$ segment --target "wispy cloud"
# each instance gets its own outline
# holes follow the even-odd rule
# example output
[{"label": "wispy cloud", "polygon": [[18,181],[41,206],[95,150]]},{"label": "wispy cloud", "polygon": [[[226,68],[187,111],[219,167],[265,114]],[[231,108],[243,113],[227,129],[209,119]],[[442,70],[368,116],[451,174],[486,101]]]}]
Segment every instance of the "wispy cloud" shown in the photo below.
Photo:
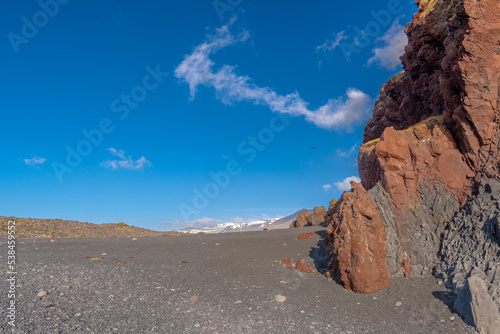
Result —
[{"label": "wispy cloud", "polygon": [[346,96],[329,99],[325,105],[313,110],[309,109],[308,103],[301,98],[298,92],[285,95],[281,95],[268,87],[260,87],[254,84],[248,76],[236,75],[234,66],[224,65],[214,70],[214,62],[209,58],[212,54],[228,46],[247,41],[250,35],[246,30],[235,36],[230,30],[236,19],[232,19],[230,23],[219,28],[211,35],[207,35],[207,40],[194,48],[193,52],[185,56],[184,60],[179,64],[175,70],[176,77],[189,85],[191,99],[194,99],[197,88],[201,85],[214,88],[217,96],[222,103],[231,105],[236,102],[247,101],[268,107],[271,111],[296,116],[302,116],[308,121],[322,128],[344,129],[349,130],[353,125],[362,124],[370,115],[372,100],[370,96],[355,88],[348,88]]},{"label": "wispy cloud", "polygon": [[133,170],[137,170],[142,169],[145,167],[150,167],[153,165],[143,156],[139,159],[134,161],[130,156],[125,156],[125,151],[121,150],[117,150],[114,148],[109,148],[106,150],[110,151],[113,156],[120,158],[120,160],[108,160],[101,163],[101,166],[115,170],[122,169]]},{"label": "wispy cloud", "polygon": [[337,149],[336,152],[337,155],[343,158],[348,158],[352,156],[357,150],[358,146],[358,144],[354,144],[349,150],[345,151],[341,150],[342,149]]},{"label": "wispy cloud", "polygon": [[41,157],[36,156],[30,159],[25,159],[23,160],[26,165],[31,166],[35,166],[42,165],[46,162],[46,158],[43,158]]},{"label": "wispy cloud", "polygon": [[334,38],[328,40],[324,43],[316,48],[318,50],[316,51],[321,51],[328,52],[333,51],[339,46],[342,41],[348,38],[345,32],[346,31],[341,31],[341,32],[334,34]]},{"label": "wispy cloud", "polygon": [[408,44],[408,40],[404,30],[404,26],[401,25],[397,19],[383,36],[378,39],[383,45],[372,50],[374,55],[368,61],[368,65],[376,64],[381,68],[392,71],[397,69],[401,64],[400,58],[404,53],[405,46]]},{"label": "wispy cloud", "polygon": [[332,187],[332,185],[328,184],[326,184],[321,187],[326,191],[330,190]]},{"label": "wispy cloud", "polygon": [[350,182],[353,181],[357,183],[361,182],[361,180],[360,178],[355,176],[345,178],[343,181],[337,182],[336,181],[335,185],[339,190],[344,191],[348,191],[351,189],[351,185]]}]

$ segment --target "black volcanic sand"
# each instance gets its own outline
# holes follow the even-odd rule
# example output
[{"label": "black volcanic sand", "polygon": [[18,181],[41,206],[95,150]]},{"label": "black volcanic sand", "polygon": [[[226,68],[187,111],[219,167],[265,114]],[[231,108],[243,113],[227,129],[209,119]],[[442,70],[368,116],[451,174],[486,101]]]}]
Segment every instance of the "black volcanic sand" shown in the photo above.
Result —
[{"label": "black volcanic sand", "polygon": [[[289,256],[295,263],[301,256],[314,268],[310,253],[321,241],[320,235],[301,241],[295,240],[298,234],[311,230],[321,232],[325,228],[308,228],[210,235],[128,238],[96,239],[19,239],[18,254],[18,294],[17,333],[145,333],[149,332],[160,333],[473,333],[447,306],[450,302],[446,289],[434,279],[393,279],[390,287],[371,295],[358,295],[347,291],[333,281],[321,276],[285,269],[279,260]],[[7,332],[6,314],[7,298],[6,266],[7,244],[3,236],[0,247],[2,280],[0,332]],[[280,303],[276,299],[277,294],[286,297],[286,301]],[[37,297],[41,291],[47,292],[47,296]],[[104,259],[95,261],[87,257]]]}]

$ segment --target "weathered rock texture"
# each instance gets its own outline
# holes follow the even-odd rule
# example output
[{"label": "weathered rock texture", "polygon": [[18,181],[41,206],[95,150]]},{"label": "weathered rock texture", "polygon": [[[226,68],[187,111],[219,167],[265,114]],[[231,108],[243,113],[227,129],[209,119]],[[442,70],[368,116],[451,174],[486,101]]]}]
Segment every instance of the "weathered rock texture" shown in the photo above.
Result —
[{"label": "weathered rock texture", "polygon": [[309,226],[315,226],[322,225],[326,224],[327,219],[327,215],[325,207],[315,207],[313,211],[304,210],[300,212],[297,218],[290,224],[290,228],[295,228]]},{"label": "weathered rock texture", "polygon": [[347,289],[362,293],[372,293],[390,285],[388,266],[387,268],[385,236],[382,221],[375,206],[375,202],[362,185],[351,182],[352,190],[343,194],[342,198],[338,201],[333,209],[332,216],[333,222],[327,227],[327,238],[326,242],[330,245],[328,249],[329,253],[333,254],[333,259],[328,268],[329,272],[333,273],[333,277],[342,282]]},{"label": "weathered rock texture", "polygon": [[500,332],[500,313],[497,306],[488,292],[484,281],[477,276],[474,275],[468,278],[464,287],[460,292],[454,304],[454,308],[462,315],[466,323],[475,326],[480,334],[496,334]]},{"label": "weathered rock texture", "polygon": [[[382,89],[371,119],[366,126],[358,163],[362,186],[356,186],[327,212],[331,221],[325,241],[333,258],[330,267],[333,276],[341,280],[346,287],[356,292],[376,291],[388,285],[388,275],[427,276],[439,261],[438,252],[446,224],[477,190],[476,174],[483,173],[490,177],[497,175],[500,168],[500,3],[496,0],[416,0],[419,9],[412,22],[405,27],[409,42],[402,59],[404,71],[390,79]],[[368,219],[362,214],[368,209],[357,204],[360,200],[369,205],[373,219]],[[372,264],[386,262],[383,270],[373,271]],[[370,261],[353,261],[359,257]],[[356,247],[367,242],[365,247]]]},{"label": "weathered rock texture", "polygon": [[458,295],[465,285],[468,278],[474,275],[486,281],[487,289],[499,308],[500,306],[500,247],[499,243],[500,237],[500,181],[496,179],[477,178],[480,184],[478,194],[472,197],[460,211],[449,223],[444,234],[440,253],[442,261],[435,267],[435,275],[444,279],[446,285]]}]

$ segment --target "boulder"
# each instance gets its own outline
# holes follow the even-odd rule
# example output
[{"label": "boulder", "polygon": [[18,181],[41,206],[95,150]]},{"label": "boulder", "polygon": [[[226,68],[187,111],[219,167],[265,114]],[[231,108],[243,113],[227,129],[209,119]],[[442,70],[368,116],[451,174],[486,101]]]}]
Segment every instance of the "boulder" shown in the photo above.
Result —
[{"label": "boulder", "polygon": [[359,293],[373,293],[390,285],[384,227],[373,199],[360,183],[351,182],[352,187],[351,191],[344,193],[341,198],[329,213],[333,219],[327,229],[327,237],[325,242],[328,247],[328,252],[334,256],[328,267],[328,270],[336,280],[340,282],[349,290]]},{"label": "boulder", "polygon": [[290,228],[299,227],[311,226],[326,225],[328,217],[325,207],[315,207],[312,212],[305,210],[301,211],[296,219],[290,224]]},{"label": "boulder", "polygon": [[454,308],[463,318],[465,322],[476,327],[477,331],[481,334],[496,334],[500,333],[500,313],[498,307],[494,302],[487,290],[485,282],[477,276],[472,276],[467,279],[465,286],[461,290],[454,303]]}]

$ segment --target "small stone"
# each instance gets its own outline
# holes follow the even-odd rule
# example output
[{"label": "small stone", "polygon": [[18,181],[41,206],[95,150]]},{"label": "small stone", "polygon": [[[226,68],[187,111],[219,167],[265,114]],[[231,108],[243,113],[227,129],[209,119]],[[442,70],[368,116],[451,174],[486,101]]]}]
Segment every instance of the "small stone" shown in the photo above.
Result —
[{"label": "small stone", "polygon": [[395,303],[395,306],[399,307],[403,304],[399,301]]},{"label": "small stone", "polygon": [[301,272],[306,273],[312,273],[312,271],[309,265],[306,261],[301,258],[297,261],[296,265],[296,269]]},{"label": "small stone", "polygon": [[77,313],[73,316],[78,317],[82,316],[81,315],[81,313]]},{"label": "small stone", "polygon": [[102,256],[106,256],[108,254],[106,253],[102,253]]},{"label": "small stone", "polygon": [[239,300],[234,303],[236,304],[241,304],[242,302],[243,301]]},{"label": "small stone", "polygon": [[281,295],[276,295],[275,299],[276,299],[277,302],[282,303],[286,301],[286,297]]},{"label": "small stone", "polygon": [[41,291],[36,295],[39,297],[43,297],[47,295],[47,292],[42,290],[43,291]]},{"label": "small stone", "polygon": [[216,243],[215,246],[219,246],[220,244],[221,243]]},{"label": "small stone", "polygon": [[451,321],[453,321],[457,318],[454,316],[450,316],[449,319]]},{"label": "small stone", "polygon": [[438,285],[442,285],[443,283],[443,281],[442,280],[438,280],[437,284],[438,282]]},{"label": "small stone", "polygon": [[192,302],[193,303],[197,302],[198,298],[199,297],[193,296],[190,298],[191,303]]},{"label": "small stone", "polygon": [[373,300],[377,300],[377,297],[373,296],[372,299]]},{"label": "small stone", "polygon": [[287,284],[287,282],[285,281],[280,281],[281,284]]},{"label": "small stone", "polygon": [[201,326],[199,324],[195,324],[194,327],[199,328]]},{"label": "small stone", "polygon": [[303,310],[301,310],[300,313],[304,314],[306,312]]},{"label": "small stone", "polygon": [[137,238],[132,238],[133,241],[137,240]]}]

